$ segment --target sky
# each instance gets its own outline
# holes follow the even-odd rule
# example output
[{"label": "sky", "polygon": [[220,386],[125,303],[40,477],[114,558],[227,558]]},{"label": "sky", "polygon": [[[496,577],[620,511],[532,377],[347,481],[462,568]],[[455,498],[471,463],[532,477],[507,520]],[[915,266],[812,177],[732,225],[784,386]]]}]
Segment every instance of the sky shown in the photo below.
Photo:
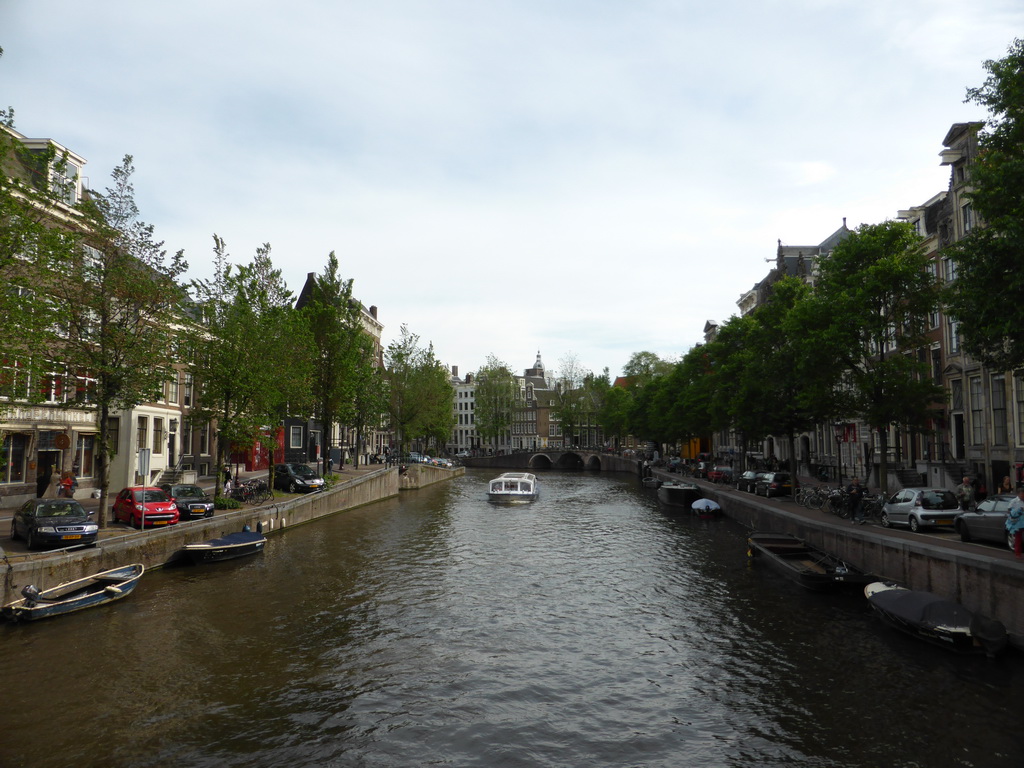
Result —
[{"label": "sky", "polygon": [[363,0],[291,0],[179,0],[173,4],[117,0],[0,0],[0,105],[14,107],[16,128],[28,137],[52,139],[85,159],[89,186],[102,191],[125,155],[133,156],[135,192],[142,216],[170,252],[184,249],[191,278],[210,278],[214,233],[225,239],[233,263],[248,263],[264,243],[296,295],[310,272],[322,273],[333,250],[363,305],[377,307],[386,346],[406,328],[463,376],[494,357],[518,371],[532,366],[538,352],[550,374],[567,365],[616,377],[635,352],[648,351],[673,361],[702,340],[706,321],[724,322],[738,311],[735,301],[768,273],[778,245],[817,245],[841,226],[882,222],[948,188],[949,174],[937,157],[950,125],[988,117],[965,93],[985,81],[984,61],[1001,58],[1024,29],[1024,4],[1017,0],[758,0],[703,2],[684,0]]}]

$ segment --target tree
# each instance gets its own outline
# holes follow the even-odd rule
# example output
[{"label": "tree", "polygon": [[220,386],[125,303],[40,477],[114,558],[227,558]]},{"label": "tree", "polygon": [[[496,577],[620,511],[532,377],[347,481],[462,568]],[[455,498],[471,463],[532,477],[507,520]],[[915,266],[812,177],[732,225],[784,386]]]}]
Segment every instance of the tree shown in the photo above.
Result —
[{"label": "tree", "polygon": [[556,385],[557,397],[553,415],[560,424],[565,448],[574,444],[580,428],[586,421],[586,416],[594,410],[589,402],[584,384],[585,378],[589,373],[582,368],[576,355],[570,352],[559,360],[559,377]]},{"label": "tree", "polygon": [[967,99],[987,108],[991,116],[978,136],[979,154],[969,168],[971,188],[967,195],[982,226],[976,227],[947,251],[957,266],[957,277],[946,296],[947,312],[958,321],[965,351],[997,370],[1014,370],[1024,366],[1024,274],[1020,266],[1024,261],[1024,39],[1015,39],[1005,58],[983,64],[989,75],[982,87],[967,90]]},{"label": "tree", "polygon": [[406,452],[409,442],[414,439],[436,440],[440,445],[446,441],[454,425],[454,393],[445,370],[435,358],[432,344],[425,349],[419,345],[419,337],[411,333],[404,324],[400,330],[400,337],[389,345],[385,357],[391,425],[398,438],[402,453]]},{"label": "tree", "polygon": [[68,203],[67,184],[75,182],[66,151],[62,153],[51,143],[44,149],[27,147],[13,127],[13,109],[0,110],[0,280],[4,288],[0,292],[0,351],[0,411],[19,401],[37,402],[42,399],[41,388],[29,385],[52,372],[53,364],[39,351],[56,349],[65,342],[58,332],[60,325],[54,322],[57,306],[46,290],[47,275],[54,263],[73,264],[79,260],[81,234],[85,221]]},{"label": "tree", "polygon": [[363,342],[366,335],[361,322],[361,305],[352,296],[352,279],[343,280],[338,273],[339,265],[335,254],[331,251],[324,272],[315,278],[307,301],[301,310],[313,347],[311,390],[317,416],[322,425],[327,451],[334,444],[333,427],[337,417],[350,424],[356,417],[355,406],[357,391],[356,369],[364,359],[365,349]]},{"label": "tree", "polygon": [[[198,384],[191,417],[194,423],[217,422],[217,467],[225,467],[231,445],[250,446],[274,430],[283,416],[306,412],[311,409],[308,362],[313,356],[306,328],[292,309],[292,296],[278,270],[272,265],[270,244],[262,245],[249,265],[235,266],[229,262],[225,242],[214,234],[214,278],[192,282],[202,321],[189,329],[190,371]],[[220,472],[215,485],[219,493]]]},{"label": "tree", "polygon": [[478,370],[476,376],[474,421],[477,433],[485,440],[494,442],[509,434],[512,426],[519,389],[514,376],[509,365],[490,354],[485,366]]},{"label": "tree", "polygon": [[358,341],[358,356],[352,373],[353,377],[354,393],[349,423],[356,431],[357,448],[364,445],[366,432],[371,428],[378,429],[381,425],[381,421],[388,408],[388,397],[387,382],[376,355],[374,342],[368,334],[362,333]]},{"label": "tree", "polygon": [[879,224],[861,226],[835,247],[830,256],[819,263],[820,273],[814,292],[814,308],[809,316],[817,318],[821,328],[814,340],[820,351],[832,355],[843,374],[843,385],[853,414],[861,418],[878,434],[880,451],[879,486],[887,491],[888,429],[890,425],[924,426],[931,409],[944,393],[932,380],[925,365],[918,361],[917,352],[925,343],[925,322],[939,303],[939,285],[927,268],[930,258],[921,245],[921,239],[907,223],[890,221]]}]

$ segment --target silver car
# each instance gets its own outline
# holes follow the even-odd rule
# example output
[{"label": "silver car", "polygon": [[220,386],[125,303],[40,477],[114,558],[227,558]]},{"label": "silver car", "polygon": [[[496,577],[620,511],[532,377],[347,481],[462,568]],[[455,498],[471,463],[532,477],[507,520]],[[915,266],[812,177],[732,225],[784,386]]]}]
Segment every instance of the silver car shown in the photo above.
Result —
[{"label": "silver car", "polygon": [[989,497],[977,504],[975,510],[961,512],[955,519],[955,527],[962,541],[982,540],[1008,544],[1010,549],[1014,549],[1013,535],[1008,533],[1005,528],[1005,523],[1011,502],[1017,497],[1013,494],[1002,494]]},{"label": "silver car", "polygon": [[956,517],[960,510],[958,500],[951,490],[943,488],[905,488],[893,494],[883,506],[881,524],[885,527],[896,525],[906,525],[916,533],[921,527],[935,526],[952,526]]}]

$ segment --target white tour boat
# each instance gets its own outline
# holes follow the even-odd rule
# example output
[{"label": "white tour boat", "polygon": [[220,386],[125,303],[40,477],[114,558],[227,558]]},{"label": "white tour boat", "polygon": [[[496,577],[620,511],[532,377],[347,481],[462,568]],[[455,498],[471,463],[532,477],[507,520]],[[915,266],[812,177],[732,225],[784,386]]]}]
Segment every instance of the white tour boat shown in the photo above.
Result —
[{"label": "white tour boat", "polygon": [[535,500],[539,494],[539,487],[537,479],[534,474],[523,472],[512,472],[503,474],[489,482],[488,489],[488,497],[490,501],[513,502]]}]

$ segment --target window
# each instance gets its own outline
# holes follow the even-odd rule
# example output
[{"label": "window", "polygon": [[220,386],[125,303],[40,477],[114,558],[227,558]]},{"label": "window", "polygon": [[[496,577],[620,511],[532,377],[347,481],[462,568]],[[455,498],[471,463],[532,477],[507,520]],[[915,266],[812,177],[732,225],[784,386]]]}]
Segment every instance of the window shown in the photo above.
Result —
[{"label": "window", "polygon": [[42,375],[40,379],[40,393],[41,397],[44,402],[55,403],[63,402],[64,396],[64,377],[62,373],[54,371],[50,371]]},{"label": "window", "polygon": [[178,372],[174,371],[171,378],[168,382],[168,392],[167,401],[172,404],[178,405],[179,397],[179,383]]},{"label": "window", "polygon": [[990,380],[992,409],[992,439],[994,444],[1001,445],[1006,445],[1008,441],[1007,428],[1007,408],[1005,388],[1005,376],[1001,374],[992,376]]},{"label": "window", "polygon": [[137,431],[136,448],[139,450],[148,447],[148,418],[144,416],[139,416],[137,419]]},{"label": "window", "polygon": [[77,473],[79,477],[94,477],[95,435],[80,435],[77,443],[74,461],[74,465],[77,469]]},{"label": "window", "polygon": [[23,434],[8,434],[0,444],[0,484],[19,483],[25,482],[26,472],[26,461],[29,437]]},{"label": "window", "polygon": [[181,438],[182,452],[185,454],[191,454],[193,450],[192,437],[192,425],[190,421],[186,419],[183,424]]},{"label": "window", "polygon": [[119,446],[120,421],[115,418],[109,420],[107,432],[107,444],[112,456],[117,455]]},{"label": "window", "polygon": [[300,426],[292,426],[290,429],[290,434],[289,447],[293,449],[299,449],[303,448],[303,442],[302,438],[303,428]]},{"label": "window", "polygon": [[209,423],[204,423],[200,429],[199,442],[199,453],[202,455],[210,455],[210,427]]},{"label": "window", "polygon": [[974,228],[974,220],[972,206],[969,202],[968,204],[963,205],[961,209],[964,235],[968,233]]},{"label": "window", "polygon": [[88,375],[84,372],[80,372],[74,377],[75,391],[75,401],[79,403],[91,403],[95,402],[96,390],[97,383],[96,379]]},{"label": "window", "polygon": [[974,376],[969,379],[969,393],[971,413],[971,441],[973,445],[981,445],[984,441],[984,425],[983,421],[984,413],[984,404],[980,376]]},{"label": "window", "polygon": [[191,373],[185,373],[183,406],[187,407],[191,407],[193,398],[193,377]]},{"label": "window", "polygon": [[946,282],[951,282],[955,280],[957,276],[957,272],[956,263],[949,257],[943,257],[944,274]]},{"label": "window", "polygon": [[950,354],[957,354],[960,350],[960,343],[958,326],[958,322],[951,317],[947,317],[948,337],[948,346]]},{"label": "window", "polygon": [[4,360],[0,368],[0,397],[7,399],[26,400],[29,396],[29,376],[23,369],[23,363],[18,360]]},{"label": "window", "polygon": [[153,454],[158,455],[163,455],[165,438],[164,435],[164,418],[153,418]]}]

